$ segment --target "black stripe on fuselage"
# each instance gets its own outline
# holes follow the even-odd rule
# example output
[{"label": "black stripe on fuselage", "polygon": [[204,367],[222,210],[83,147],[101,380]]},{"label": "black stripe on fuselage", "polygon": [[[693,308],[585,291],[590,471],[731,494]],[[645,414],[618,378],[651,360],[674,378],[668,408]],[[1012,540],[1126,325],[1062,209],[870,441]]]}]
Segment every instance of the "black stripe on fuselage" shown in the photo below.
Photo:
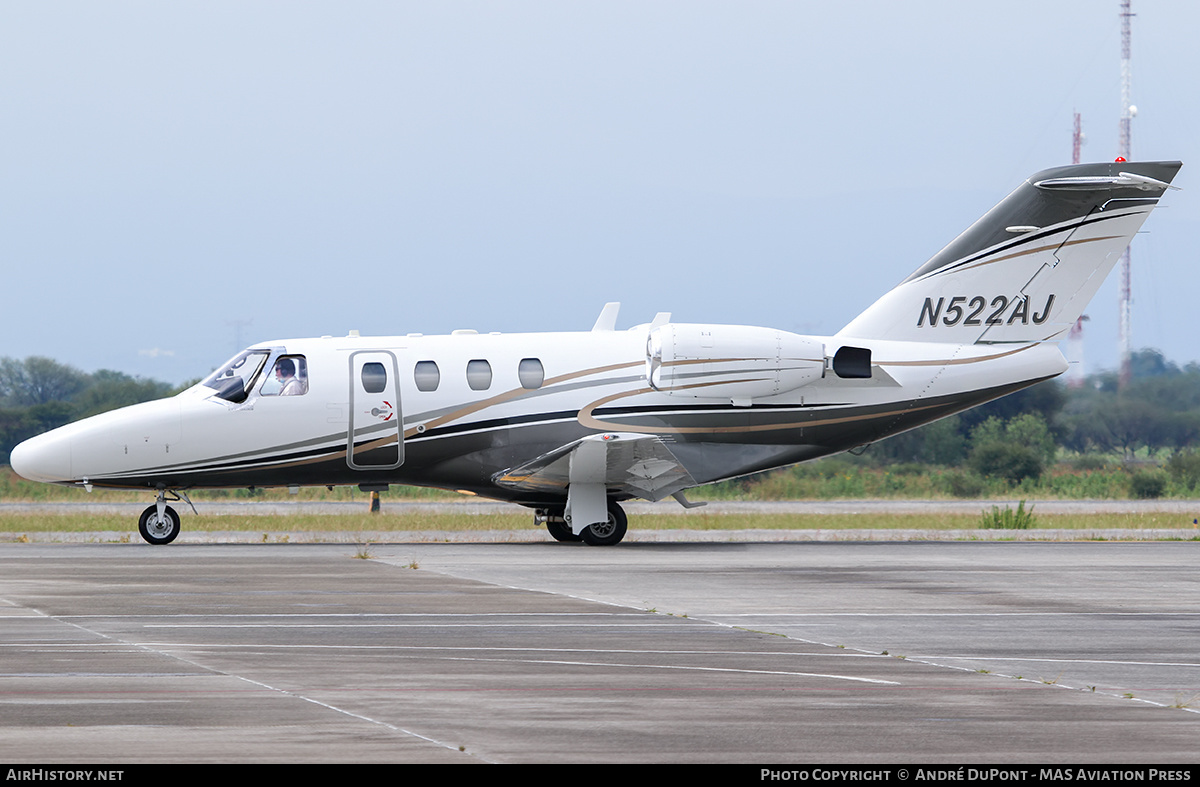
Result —
[{"label": "black stripe on fuselage", "polygon": [[[738,407],[731,405],[709,404],[682,405],[668,407],[654,405],[600,408],[593,411],[596,416],[655,415],[669,417],[673,415],[713,413],[742,415],[751,412],[805,410],[847,406],[852,403],[822,403],[818,404],[784,404],[774,405],[756,404],[750,407]],[[550,413],[541,413],[477,421],[435,428],[416,435],[406,436],[406,444],[457,434],[491,430],[499,428],[533,425],[558,421],[574,421],[578,416],[580,410],[564,410]]]}]

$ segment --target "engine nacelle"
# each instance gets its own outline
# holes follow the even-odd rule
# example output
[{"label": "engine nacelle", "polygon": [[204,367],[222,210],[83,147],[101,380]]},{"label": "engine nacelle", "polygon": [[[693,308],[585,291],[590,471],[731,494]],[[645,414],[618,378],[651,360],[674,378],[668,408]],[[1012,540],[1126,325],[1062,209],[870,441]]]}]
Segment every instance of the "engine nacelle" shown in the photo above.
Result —
[{"label": "engine nacelle", "polygon": [[767,397],[793,390],[823,377],[825,368],[824,344],[812,338],[774,329],[746,326],[667,323],[651,330],[647,340],[647,360],[646,377],[653,389],[675,396],[732,401],[736,405],[748,406],[752,399]]}]

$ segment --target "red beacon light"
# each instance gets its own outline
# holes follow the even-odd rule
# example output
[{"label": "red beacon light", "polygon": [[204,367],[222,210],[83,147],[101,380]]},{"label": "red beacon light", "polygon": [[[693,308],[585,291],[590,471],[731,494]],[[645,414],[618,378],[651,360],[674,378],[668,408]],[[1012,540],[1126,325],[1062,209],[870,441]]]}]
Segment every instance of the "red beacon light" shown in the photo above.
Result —
[{"label": "red beacon light", "polygon": [[1118,156],[1115,160],[1115,163],[1126,163],[1126,159],[1122,156]]}]

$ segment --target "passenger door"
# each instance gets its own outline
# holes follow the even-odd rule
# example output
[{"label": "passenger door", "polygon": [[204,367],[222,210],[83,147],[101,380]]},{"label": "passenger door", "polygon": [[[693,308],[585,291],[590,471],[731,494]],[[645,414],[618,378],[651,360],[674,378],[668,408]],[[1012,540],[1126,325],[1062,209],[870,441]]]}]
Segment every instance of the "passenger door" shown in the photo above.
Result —
[{"label": "passenger door", "polygon": [[357,470],[393,469],[400,466],[404,460],[402,411],[400,406],[398,364],[395,355],[388,350],[354,351],[349,358],[349,422],[347,440],[347,462],[350,468]]}]

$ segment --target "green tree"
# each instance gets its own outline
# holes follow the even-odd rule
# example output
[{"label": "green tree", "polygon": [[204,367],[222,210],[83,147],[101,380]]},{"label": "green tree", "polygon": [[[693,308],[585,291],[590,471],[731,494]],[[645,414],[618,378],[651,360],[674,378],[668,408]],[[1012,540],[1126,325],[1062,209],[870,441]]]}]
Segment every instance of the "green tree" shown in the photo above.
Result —
[{"label": "green tree", "polygon": [[1151,453],[1161,448],[1170,446],[1174,440],[1174,426],[1177,420],[1172,413],[1146,400],[1118,395],[1101,403],[1091,415],[1094,423],[1092,431],[1093,439],[1098,447],[1120,451],[1128,460],[1140,449],[1145,448]]},{"label": "green tree", "polygon": [[979,475],[1001,478],[1014,485],[1027,478],[1039,478],[1049,462],[1053,461],[1057,446],[1044,419],[1034,413],[1022,413],[1006,421],[992,416],[971,431],[971,445],[968,464]]},{"label": "green tree", "polygon": [[173,388],[168,384],[157,381],[131,377],[125,373],[109,370],[99,370],[91,375],[90,384],[74,398],[79,417],[86,417],[117,408],[165,397],[172,393]]},{"label": "green tree", "polygon": [[1200,482],[1200,452],[1193,450],[1176,452],[1166,463],[1166,471],[1175,482],[1185,487],[1192,492]]},{"label": "green tree", "polygon": [[1032,413],[1040,416],[1053,432],[1053,427],[1067,402],[1067,393],[1063,385],[1056,380],[1048,380],[976,407],[961,414],[961,430],[964,435],[969,435],[976,426],[993,417],[1006,422],[1023,413]]},{"label": "green tree", "polygon": [[34,356],[23,360],[0,358],[0,461],[7,462],[12,448],[19,442],[77,419],[125,406],[164,397],[176,392],[169,384],[133,377],[113,370],[101,370],[89,375],[74,368],[43,357]]},{"label": "green tree", "polygon": [[1052,464],[1056,458],[1058,447],[1049,427],[1044,418],[1036,414],[1027,412],[1016,416],[1009,420],[1005,428],[1005,439],[1009,442],[1027,446],[1039,454],[1044,464]]},{"label": "green tree", "polygon": [[84,389],[88,383],[88,376],[77,369],[40,356],[32,356],[22,361],[6,357],[0,360],[0,397],[11,404],[29,406],[67,400]]}]

